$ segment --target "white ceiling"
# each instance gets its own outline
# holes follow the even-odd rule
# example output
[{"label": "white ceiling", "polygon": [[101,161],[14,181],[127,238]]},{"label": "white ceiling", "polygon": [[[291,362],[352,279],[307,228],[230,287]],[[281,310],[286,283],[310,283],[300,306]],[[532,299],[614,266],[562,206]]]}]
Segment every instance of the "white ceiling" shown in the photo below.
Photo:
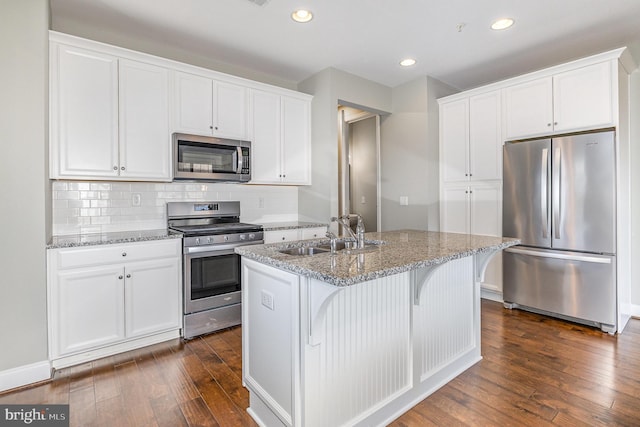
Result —
[{"label": "white ceiling", "polygon": [[[460,89],[466,89],[581,57],[626,45],[640,39],[640,0],[269,0],[261,7],[247,0],[51,0],[52,22],[80,22],[98,32],[119,32],[131,37],[159,41],[175,49],[184,49],[239,67],[250,69],[288,81],[299,82],[329,66],[393,87],[427,74]],[[312,10],[315,17],[309,24],[297,24],[290,17],[290,13],[300,6]],[[493,20],[505,16],[512,17],[517,22],[510,30],[499,32],[488,29]],[[408,55],[418,60],[414,67],[402,68],[397,63]],[[461,31],[456,30],[459,23],[465,24]]]}]

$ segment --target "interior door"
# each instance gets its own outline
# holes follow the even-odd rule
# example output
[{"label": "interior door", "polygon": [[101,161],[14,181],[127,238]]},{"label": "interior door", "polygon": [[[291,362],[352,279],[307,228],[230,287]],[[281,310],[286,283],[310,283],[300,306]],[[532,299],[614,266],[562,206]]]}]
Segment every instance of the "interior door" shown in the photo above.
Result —
[{"label": "interior door", "polygon": [[550,189],[551,139],[540,139],[540,140],[521,142],[509,142],[504,145],[503,224],[503,235],[521,239],[523,245],[539,247],[551,247],[550,218]]},{"label": "interior door", "polygon": [[553,139],[553,185],[552,189],[553,201],[553,240],[552,247],[559,249],[614,254],[616,241],[615,236],[616,200],[614,131],[569,136]]}]

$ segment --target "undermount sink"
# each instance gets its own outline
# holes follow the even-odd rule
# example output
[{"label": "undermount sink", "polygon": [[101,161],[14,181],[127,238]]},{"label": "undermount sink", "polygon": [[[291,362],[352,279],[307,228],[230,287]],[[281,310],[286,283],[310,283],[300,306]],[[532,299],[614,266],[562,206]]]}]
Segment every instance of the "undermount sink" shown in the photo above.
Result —
[{"label": "undermount sink", "polygon": [[[351,250],[365,249],[378,246],[383,243],[382,242],[372,241],[368,242],[365,242],[364,248],[360,248],[352,247],[348,248]],[[336,251],[338,251],[342,250],[346,248],[346,242],[344,241],[340,241],[336,242]],[[323,249],[329,251],[330,251],[330,243],[319,245],[315,247],[317,248]]]},{"label": "undermount sink", "polygon": [[[297,247],[279,250],[278,252],[289,255],[298,256],[310,256],[330,252],[331,248],[330,243],[313,246],[307,246]],[[356,248],[354,247],[348,248],[352,251],[362,250],[378,246],[385,242],[377,241],[365,242],[364,248]],[[346,248],[346,242],[342,240],[336,242],[336,252]]]},{"label": "undermount sink", "polygon": [[321,253],[325,253],[330,251],[330,248],[326,248],[310,246],[303,247],[298,247],[287,249],[281,250],[278,252],[285,254],[298,256],[313,255]]}]

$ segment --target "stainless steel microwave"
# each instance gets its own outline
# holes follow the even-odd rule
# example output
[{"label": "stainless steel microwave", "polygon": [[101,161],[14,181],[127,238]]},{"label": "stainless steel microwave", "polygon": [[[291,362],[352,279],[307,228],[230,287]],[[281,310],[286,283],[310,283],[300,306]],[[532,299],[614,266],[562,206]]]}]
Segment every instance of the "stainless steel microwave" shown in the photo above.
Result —
[{"label": "stainless steel microwave", "polygon": [[174,157],[174,179],[177,180],[242,182],[248,182],[251,178],[250,158],[251,150],[251,142],[247,141],[174,133],[173,137]]}]

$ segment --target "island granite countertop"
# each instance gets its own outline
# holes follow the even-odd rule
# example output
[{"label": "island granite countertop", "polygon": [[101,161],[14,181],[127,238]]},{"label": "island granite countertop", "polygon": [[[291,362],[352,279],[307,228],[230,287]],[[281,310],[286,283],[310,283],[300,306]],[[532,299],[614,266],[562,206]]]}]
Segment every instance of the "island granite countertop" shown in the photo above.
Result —
[{"label": "island granite countertop", "polygon": [[285,243],[278,243],[238,247],[234,250],[238,254],[265,264],[297,274],[314,278],[336,286],[346,286],[428,266],[441,264],[456,259],[480,253],[504,249],[521,243],[519,239],[464,234],[433,232],[413,230],[400,230],[396,231],[366,233],[365,237],[368,242],[384,242],[364,249],[342,250],[333,255],[328,252],[311,255],[289,255],[278,252],[283,249],[328,243],[328,239],[317,239]]}]

